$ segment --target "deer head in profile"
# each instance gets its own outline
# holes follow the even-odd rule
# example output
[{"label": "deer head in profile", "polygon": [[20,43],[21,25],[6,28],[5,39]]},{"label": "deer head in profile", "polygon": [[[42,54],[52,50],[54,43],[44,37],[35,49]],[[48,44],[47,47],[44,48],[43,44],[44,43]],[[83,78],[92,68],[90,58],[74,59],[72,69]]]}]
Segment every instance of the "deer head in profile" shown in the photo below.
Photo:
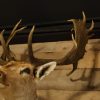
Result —
[{"label": "deer head in profile", "polygon": [[[20,61],[16,60],[14,53],[10,50],[9,43],[15,34],[20,31],[24,29],[26,27],[23,27],[19,29],[17,29],[21,21],[19,21],[15,26],[10,35],[6,43],[3,36],[4,30],[0,33],[0,40],[3,48],[3,52],[0,59],[0,100],[37,100],[36,87],[37,80],[38,81],[42,79],[46,76],[52,71],[53,71],[56,66],[56,62],[52,61],[42,65],[40,66],[38,66],[36,64],[33,60],[33,63],[26,62],[24,61]],[[34,25],[31,31],[31,33],[34,28]],[[38,67],[36,69],[36,66]]]},{"label": "deer head in profile", "polygon": [[56,61],[58,65],[59,64],[63,65],[66,64],[73,64],[73,69],[71,72],[71,73],[77,69],[77,65],[79,60],[84,57],[85,51],[85,47],[88,41],[88,35],[90,31],[92,31],[94,24],[93,20],[91,26],[88,30],[86,27],[86,18],[84,12],[83,13],[83,19],[72,19],[68,21],[74,22],[73,23],[74,26],[75,40],[73,35],[72,33],[72,38],[74,45],[70,52],[67,54],[66,54],[64,58],[58,60],[54,59],[39,59],[35,57],[34,56],[32,49],[32,36],[35,27],[33,26],[29,34],[28,39],[28,50],[30,62],[16,60],[14,53],[11,50],[9,44],[11,40],[17,32],[21,31],[21,30],[25,29],[25,27],[19,28],[18,27],[21,21],[18,22],[13,29],[7,41],[5,41],[3,36],[4,30],[0,33],[0,40],[3,48],[3,52],[0,59],[0,96],[0,100],[35,100],[37,99],[36,88],[36,83],[38,79],[42,79],[46,76],[51,72],[53,71],[56,66]]}]

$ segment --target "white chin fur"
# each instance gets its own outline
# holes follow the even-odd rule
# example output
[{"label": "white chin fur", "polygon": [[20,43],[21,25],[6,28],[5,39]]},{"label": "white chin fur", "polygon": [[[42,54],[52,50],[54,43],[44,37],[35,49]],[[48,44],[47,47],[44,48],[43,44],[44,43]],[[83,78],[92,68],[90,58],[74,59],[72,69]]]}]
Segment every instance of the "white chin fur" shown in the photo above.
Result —
[{"label": "white chin fur", "polygon": [[5,88],[5,85],[1,83],[0,84],[0,88]]}]

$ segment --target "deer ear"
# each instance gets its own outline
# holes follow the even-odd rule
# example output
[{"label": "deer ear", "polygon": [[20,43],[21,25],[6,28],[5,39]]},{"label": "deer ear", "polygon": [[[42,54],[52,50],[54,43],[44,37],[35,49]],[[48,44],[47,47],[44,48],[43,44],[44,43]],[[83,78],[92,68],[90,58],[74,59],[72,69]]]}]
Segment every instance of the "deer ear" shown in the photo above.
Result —
[{"label": "deer ear", "polygon": [[38,67],[36,74],[36,78],[39,78],[41,80],[52,72],[55,68],[57,63],[53,61],[48,63],[47,63]]}]

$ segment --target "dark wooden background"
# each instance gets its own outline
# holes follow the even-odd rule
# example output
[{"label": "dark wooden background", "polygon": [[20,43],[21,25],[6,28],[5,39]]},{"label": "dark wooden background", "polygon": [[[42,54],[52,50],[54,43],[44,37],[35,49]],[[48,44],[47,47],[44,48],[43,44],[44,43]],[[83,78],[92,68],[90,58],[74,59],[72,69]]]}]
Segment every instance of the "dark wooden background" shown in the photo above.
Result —
[{"label": "dark wooden background", "polygon": [[0,25],[13,24],[20,19],[23,19],[23,22],[26,23],[33,23],[53,21],[64,20],[75,17],[81,17],[81,12],[84,10],[88,18],[93,17],[100,17],[100,1],[98,0],[0,0]]},{"label": "dark wooden background", "polygon": [[[54,41],[71,40],[70,30],[72,26],[68,24],[67,25],[67,20],[73,18],[82,18],[82,11],[84,11],[88,19],[92,18],[93,19],[99,19],[99,20],[95,21],[95,28],[93,32],[95,34],[93,38],[100,38],[100,33],[99,35],[100,30],[99,25],[100,27],[100,2],[99,0],[0,0],[0,30],[5,29],[6,29],[6,32],[4,34],[6,39],[8,37],[9,33],[13,27],[12,26],[21,19],[23,20],[22,23],[22,25],[29,25],[28,30],[26,30],[21,33],[17,34],[11,43],[25,43],[27,42],[27,38],[29,31],[34,23],[36,25],[35,34],[34,32],[33,42],[37,42]],[[90,21],[88,24],[90,25]],[[47,24],[44,24],[45,23]],[[9,27],[10,26],[12,27]]]}]

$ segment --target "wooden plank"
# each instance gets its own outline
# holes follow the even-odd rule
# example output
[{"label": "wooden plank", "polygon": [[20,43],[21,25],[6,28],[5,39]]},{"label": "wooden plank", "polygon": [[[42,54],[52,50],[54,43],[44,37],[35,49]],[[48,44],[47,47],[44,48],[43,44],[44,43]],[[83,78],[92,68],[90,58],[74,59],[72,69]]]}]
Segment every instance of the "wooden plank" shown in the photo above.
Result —
[{"label": "wooden plank", "polygon": [[70,78],[75,79],[75,80],[80,78],[82,75],[84,71],[84,69],[77,69],[72,75],[68,76],[66,75],[72,70],[56,70],[54,71],[49,75],[42,80],[40,81],[38,81],[37,86],[38,89],[41,90],[43,89],[46,90],[52,89],[59,90],[75,91],[80,91],[81,89],[81,91],[85,89],[88,91],[89,90],[88,87],[95,87],[94,90],[100,90],[100,70],[98,69],[94,69],[96,70],[90,71],[93,69],[86,69],[86,70],[85,74],[84,72],[85,78],[86,79],[82,78],[84,80],[80,80],[72,82],[70,79]]},{"label": "wooden plank", "polygon": [[37,90],[39,100],[100,100],[100,91],[68,91],[66,90],[67,91],[58,90],[60,91],[56,90],[39,90],[38,92]]}]

